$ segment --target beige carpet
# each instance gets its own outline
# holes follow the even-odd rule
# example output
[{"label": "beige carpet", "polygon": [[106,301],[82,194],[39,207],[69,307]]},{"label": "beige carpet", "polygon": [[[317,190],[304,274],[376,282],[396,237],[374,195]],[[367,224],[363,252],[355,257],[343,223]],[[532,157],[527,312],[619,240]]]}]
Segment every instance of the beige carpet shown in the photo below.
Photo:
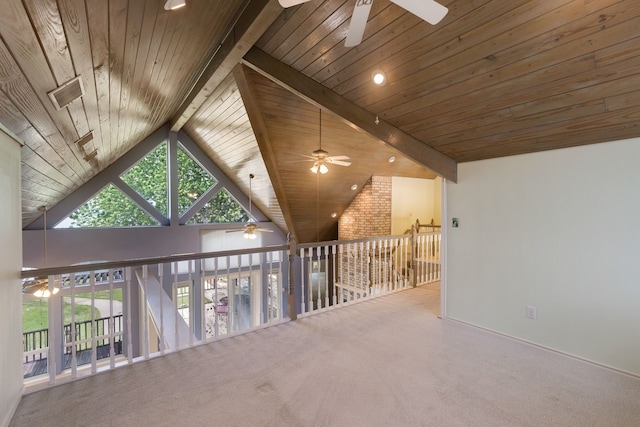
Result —
[{"label": "beige carpet", "polygon": [[361,303],[123,368],[25,396],[12,422],[11,426],[333,426],[640,426],[640,380],[454,322],[439,320],[429,307],[438,307],[438,290],[427,286]]}]

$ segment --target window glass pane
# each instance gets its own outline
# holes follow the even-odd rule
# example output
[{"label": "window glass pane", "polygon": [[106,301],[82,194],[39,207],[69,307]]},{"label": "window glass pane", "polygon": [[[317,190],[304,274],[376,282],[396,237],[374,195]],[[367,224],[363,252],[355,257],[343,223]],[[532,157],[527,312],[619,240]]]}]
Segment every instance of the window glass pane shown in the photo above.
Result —
[{"label": "window glass pane", "polygon": [[223,188],[199,211],[186,223],[189,224],[225,223],[249,222],[249,216],[239,203]]},{"label": "window glass pane", "polygon": [[180,147],[177,154],[178,166],[178,208],[180,215],[187,211],[195,201],[211,187],[217,183],[216,179],[214,178],[194,160]]},{"label": "window glass pane", "polygon": [[121,176],[122,180],[134,189],[162,214],[167,216],[167,160],[167,143],[163,143],[137,163]]}]

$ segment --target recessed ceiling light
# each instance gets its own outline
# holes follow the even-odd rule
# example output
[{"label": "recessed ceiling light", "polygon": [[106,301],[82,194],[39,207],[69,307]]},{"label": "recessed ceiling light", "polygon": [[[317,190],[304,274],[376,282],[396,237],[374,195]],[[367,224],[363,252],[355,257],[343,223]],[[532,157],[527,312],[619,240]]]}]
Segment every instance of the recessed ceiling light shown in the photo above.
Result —
[{"label": "recessed ceiling light", "polygon": [[396,158],[394,156],[390,156],[392,157],[389,157],[388,162],[391,163],[395,162]]},{"label": "recessed ceiling light", "polygon": [[373,82],[377,85],[383,85],[386,81],[386,77],[385,73],[381,70],[379,69],[375,69],[372,73],[372,78]]},{"label": "recessed ceiling light", "polygon": [[358,187],[358,186],[357,184],[353,184],[350,188],[355,191]]},{"label": "recessed ceiling light", "polygon": [[331,217],[334,218],[338,217],[337,216],[337,214],[338,213],[335,212],[331,213]]}]

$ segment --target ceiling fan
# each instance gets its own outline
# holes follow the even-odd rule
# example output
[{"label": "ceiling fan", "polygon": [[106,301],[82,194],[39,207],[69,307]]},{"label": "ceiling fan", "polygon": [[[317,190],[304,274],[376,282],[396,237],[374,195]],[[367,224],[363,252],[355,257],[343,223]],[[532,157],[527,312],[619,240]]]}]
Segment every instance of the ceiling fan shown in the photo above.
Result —
[{"label": "ceiling fan", "polygon": [[313,166],[309,169],[314,173],[326,174],[329,170],[327,164],[343,166],[351,166],[350,158],[345,155],[329,156],[328,152],[322,149],[322,135],[321,131],[322,127],[322,110],[320,110],[319,121],[319,148],[313,151],[310,156],[308,155],[301,155],[302,157],[306,157],[309,161],[313,161]]},{"label": "ceiling fan", "polygon": [[227,230],[226,233],[233,232],[243,232],[243,237],[247,239],[257,239],[257,232],[273,232],[273,230],[259,227],[256,223],[252,221],[252,182],[254,175],[250,173],[249,187],[250,191],[249,196],[249,222],[247,222],[243,228],[239,229]]},{"label": "ceiling fan", "polygon": [[[441,21],[448,12],[448,8],[432,0],[389,0],[431,24],[435,25]],[[373,0],[356,0],[356,1],[345,43],[345,47],[353,47],[361,43]],[[286,8],[298,5],[311,0],[279,0],[280,5]]]}]

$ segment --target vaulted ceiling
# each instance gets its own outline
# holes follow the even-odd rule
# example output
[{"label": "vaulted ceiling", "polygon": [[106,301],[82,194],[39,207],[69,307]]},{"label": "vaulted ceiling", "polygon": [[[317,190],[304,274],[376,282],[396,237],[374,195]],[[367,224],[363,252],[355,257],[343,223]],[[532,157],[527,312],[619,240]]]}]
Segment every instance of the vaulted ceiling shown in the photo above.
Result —
[{"label": "vaulted ceiling", "polygon": [[[0,124],[26,144],[22,149],[23,224],[27,226],[39,216],[38,206],[54,206],[161,126],[185,131],[238,186],[248,193],[248,175],[252,172],[255,205],[272,221],[302,242],[331,237],[336,222],[329,214],[343,212],[358,192],[350,189],[354,183],[360,188],[372,174],[457,180],[457,163],[640,136],[640,4],[632,0],[558,0],[554,1],[442,0],[450,12],[434,27],[388,0],[374,0],[362,43],[349,49],[343,45],[355,0],[315,0],[284,10],[276,0],[188,0],[184,9],[164,11],[164,0],[6,0],[0,18]],[[324,151],[352,158],[350,167],[330,165],[330,172],[320,177],[310,172],[305,157],[321,144]],[[47,94],[80,75],[84,96],[58,111]],[[383,69],[389,81],[379,88],[370,81],[373,69]]]}]

